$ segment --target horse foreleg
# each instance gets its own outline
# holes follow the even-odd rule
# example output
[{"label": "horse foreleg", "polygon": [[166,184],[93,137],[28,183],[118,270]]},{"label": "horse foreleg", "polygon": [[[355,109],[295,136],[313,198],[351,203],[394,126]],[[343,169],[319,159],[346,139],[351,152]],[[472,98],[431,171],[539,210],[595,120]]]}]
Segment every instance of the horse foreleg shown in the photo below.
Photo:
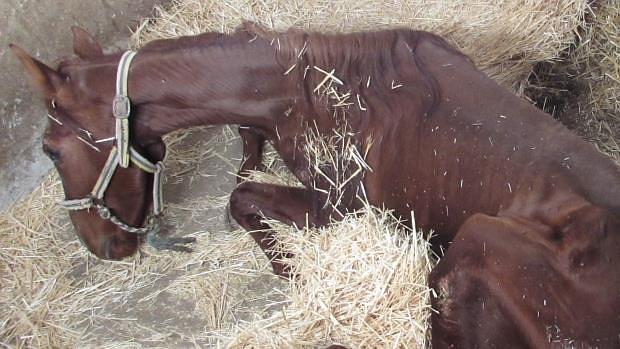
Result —
[{"label": "horse foreleg", "polygon": [[320,208],[317,193],[307,189],[252,182],[243,182],[232,192],[230,200],[230,212],[234,219],[244,228],[248,231],[270,260],[275,274],[285,277],[289,276],[286,266],[280,260],[285,257],[291,257],[290,253],[274,251],[276,241],[273,232],[268,224],[264,223],[263,219],[273,219],[289,225],[294,225],[300,228],[307,225],[320,226],[327,223]]},{"label": "horse foreleg", "polygon": [[243,143],[243,160],[237,175],[237,183],[242,183],[248,175],[248,170],[257,170],[261,164],[265,140],[265,138],[258,130],[244,126],[240,126],[238,130],[240,136]]}]

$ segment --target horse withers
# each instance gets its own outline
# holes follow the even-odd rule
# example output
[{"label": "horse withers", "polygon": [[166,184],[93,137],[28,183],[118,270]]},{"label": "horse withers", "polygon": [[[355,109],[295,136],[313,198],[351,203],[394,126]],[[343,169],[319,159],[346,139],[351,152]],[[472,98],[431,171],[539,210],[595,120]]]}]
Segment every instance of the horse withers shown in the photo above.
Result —
[{"label": "horse withers", "polygon": [[[250,233],[271,259],[276,274],[286,273],[264,217],[299,226],[324,225],[361,206],[359,197],[374,205],[388,208],[407,221],[414,209],[417,226],[436,232],[433,245],[447,251],[428,280],[439,296],[433,299],[432,338],[433,347],[549,347],[556,345],[608,348],[620,346],[620,171],[615,164],[550,117],[488,79],[467,57],[433,34],[403,29],[339,35],[314,34],[297,31],[274,33],[248,23],[232,35],[212,33],[146,44],[128,65],[125,54],[102,55],[99,45],[83,31],[74,29],[74,50],[78,57],[64,61],[54,70],[13,46],[47,105],[51,120],[44,136],[44,148],[56,164],[68,200],[76,200],[78,208],[70,213],[77,232],[93,252],[104,258],[120,258],[136,251],[139,239],[117,222],[136,229],[148,228],[149,209],[157,196],[156,171],[145,171],[162,159],[165,149],[160,137],[174,130],[196,125],[234,124],[242,126],[246,161],[242,173],[259,164],[264,140],[270,142],[305,188],[243,182],[231,193],[231,215]],[[92,195],[100,178],[108,179],[104,195]],[[101,214],[79,206],[83,203],[108,209]],[[335,160],[328,149],[343,155]],[[318,138],[325,147],[313,146]]]}]

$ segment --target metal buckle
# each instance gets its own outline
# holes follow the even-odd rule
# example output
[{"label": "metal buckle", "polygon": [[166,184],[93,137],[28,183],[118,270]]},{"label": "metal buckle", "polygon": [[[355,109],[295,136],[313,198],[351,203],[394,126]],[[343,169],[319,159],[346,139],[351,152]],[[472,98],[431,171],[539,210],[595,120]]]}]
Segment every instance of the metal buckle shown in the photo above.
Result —
[{"label": "metal buckle", "polygon": [[130,117],[130,109],[131,105],[130,100],[127,96],[123,95],[116,95],[113,100],[112,109],[114,117],[120,119],[124,119]]},{"label": "metal buckle", "polygon": [[101,218],[107,220],[111,218],[111,213],[110,211],[107,207],[98,205],[96,208],[97,208],[98,213]]}]

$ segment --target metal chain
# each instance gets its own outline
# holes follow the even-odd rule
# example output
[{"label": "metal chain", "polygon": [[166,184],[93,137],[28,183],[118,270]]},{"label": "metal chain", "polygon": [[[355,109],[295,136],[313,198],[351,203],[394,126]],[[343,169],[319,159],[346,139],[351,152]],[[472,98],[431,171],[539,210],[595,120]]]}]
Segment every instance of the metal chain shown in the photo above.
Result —
[{"label": "metal chain", "polygon": [[103,220],[108,220],[119,227],[123,230],[130,233],[139,234],[143,234],[156,233],[159,229],[159,223],[158,221],[159,217],[152,214],[149,214],[146,225],[143,227],[134,227],[129,225],[125,223],[119,218],[112,214],[107,206],[96,203],[94,205],[99,215]]}]

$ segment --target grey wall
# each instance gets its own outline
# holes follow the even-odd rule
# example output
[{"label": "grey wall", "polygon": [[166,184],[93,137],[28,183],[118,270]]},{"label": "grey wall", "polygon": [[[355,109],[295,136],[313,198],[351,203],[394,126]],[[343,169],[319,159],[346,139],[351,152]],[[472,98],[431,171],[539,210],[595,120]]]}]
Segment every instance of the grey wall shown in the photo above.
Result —
[{"label": "grey wall", "polygon": [[37,95],[30,89],[23,68],[7,47],[9,43],[16,43],[31,54],[52,67],[64,56],[72,54],[72,39],[70,27],[77,24],[94,35],[106,50],[125,49],[130,27],[137,25],[139,18],[151,15],[153,4],[165,2],[161,0],[0,0],[0,104],[0,210],[4,209],[13,202],[31,191],[48,172],[52,165],[40,150],[40,139],[46,123],[45,110]]}]

